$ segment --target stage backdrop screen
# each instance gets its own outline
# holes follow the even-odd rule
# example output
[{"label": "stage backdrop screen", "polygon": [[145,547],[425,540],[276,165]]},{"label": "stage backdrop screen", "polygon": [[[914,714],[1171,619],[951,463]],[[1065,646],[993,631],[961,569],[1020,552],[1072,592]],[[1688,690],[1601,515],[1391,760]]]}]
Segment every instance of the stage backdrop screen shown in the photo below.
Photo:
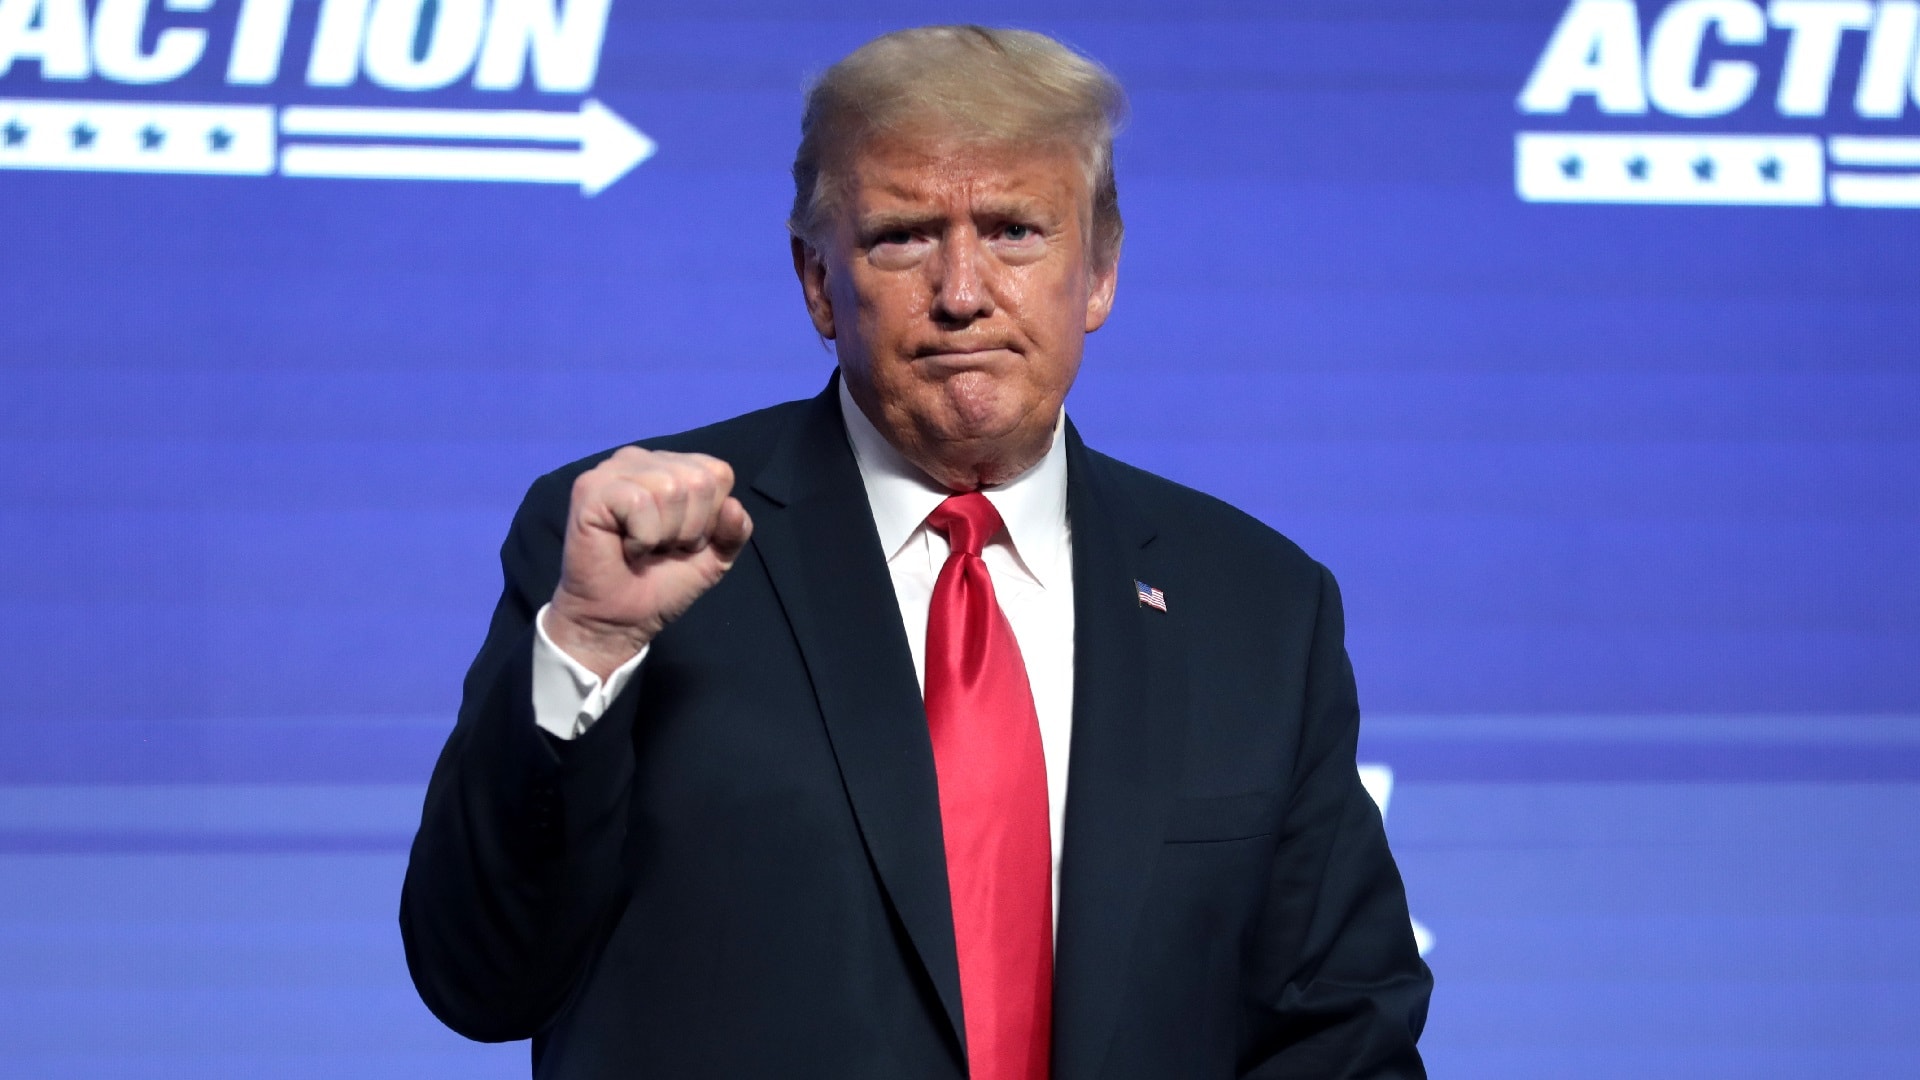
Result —
[{"label": "stage backdrop screen", "polygon": [[820,391],[834,362],[804,316],[784,229],[802,91],[809,77],[877,32],[931,20],[1026,26],[1054,34],[1112,67],[1132,96],[1116,159],[1127,230],[1114,318],[1092,339],[1068,412],[1092,446],[1232,501],[1295,539],[1340,579],[1366,720],[1361,747],[1439,984],[1424,1044],[1435,1076],[1493,1078],[1898,1076],[1920,1052],[1920,321],[1920,5],[1911,0],[1030,0],[1021,4],[717,0],[688,8],[629,0],[0,0],[0,1050],[7,1072],[44,1078],[524,1076],[527,1048],[472,1045],[437,1026],[408,984],[394,913],[423,787],[500,584],[496,548],[532,479],[583,454]]}]

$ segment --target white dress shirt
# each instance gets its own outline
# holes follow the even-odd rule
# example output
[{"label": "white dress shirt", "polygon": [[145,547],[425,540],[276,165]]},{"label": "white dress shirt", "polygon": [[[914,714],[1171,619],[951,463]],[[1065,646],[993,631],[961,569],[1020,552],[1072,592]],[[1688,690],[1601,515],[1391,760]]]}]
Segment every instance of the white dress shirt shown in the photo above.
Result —
[{"label": "white dress shirt", "polygon": [[[1026,666],[1040,729],[1046,766],[1056,917],[1073,696],[1074,620],[1071,538],[1066,511],[1066,467],[1062,412],[1047,456],[1015,479],[984,491],[1007,527],[982,550],[998,601],[1010,622]],[[950,493],[905,459],[878,431],[850,397],[843,380],[840,386],[840,405],[894,589],[918,679],[924,693],[926,632],[933,587],[950,549],[943,534],[926,526],[926,518]],[[597,721],[644,661],[645,649],[603,681],[555,646],[543,627],[544,606],[536,617],[532,680],[536,723],[559,739],[575,739]]]}]

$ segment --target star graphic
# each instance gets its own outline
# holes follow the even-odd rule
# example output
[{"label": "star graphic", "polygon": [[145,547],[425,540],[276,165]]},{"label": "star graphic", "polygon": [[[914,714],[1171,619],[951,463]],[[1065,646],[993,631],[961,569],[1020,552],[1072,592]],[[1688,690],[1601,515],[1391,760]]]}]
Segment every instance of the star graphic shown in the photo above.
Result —
[{"label": "star graphic", "polygon": [[1704,181],[1710,181],[1714,179],[1715,171],[1715,162],[1711,157],[1703,156],[1690,164],[1697,179]]},{"label": "star graphic", "polygon": [[30,130],[21,125],[17,119],[10,119],[4,129],[0,129],[0,136],[4,136],[4,145],[11,147],[23,144]]},{"label": "star graphic", "polygon": [[165,131],[150,123],[139,132],[143,150],[157,150],[162,146],[166,135]]},{"label": "star graphic", "polygon": [[1647,179],[1649,169],[1649,162],[1644,156],[1636,155],[1625,163],[1626,170],[1631,178],[1638,181]]},{"label": "star graphic", "polygon": [[70,132],[74,149],[90,148],[93,144],[98,132],[83,120],[75,125]]},{"label": "star graphic", "polygon": [[1579,156],[1570,154],[1559,162],[1559,167],[1566,178],[1576,180],[1580,179],[1583,171],[1583,161]]},{"label": "star graphic", "polygon": [[1782,168],[1782,164],[1777,158],[1769,156],[1757,164],[1758,171],[1763,180],[1769,183],[1775,183],[1779,181]]},{"label": "star graphic", "polygon": [[232,133],[223,126],[216,126],[209,131],[207,136],[210,152],[224,152],[229,148],[234,137]]}]

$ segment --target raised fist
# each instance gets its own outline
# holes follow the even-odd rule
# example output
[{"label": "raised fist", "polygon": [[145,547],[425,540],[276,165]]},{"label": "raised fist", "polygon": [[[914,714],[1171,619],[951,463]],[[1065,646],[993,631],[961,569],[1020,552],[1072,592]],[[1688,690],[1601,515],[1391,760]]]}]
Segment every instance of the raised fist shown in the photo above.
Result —
[{"label": "raised fist", "polygon": [[547,634],[563,651],[603,678],[638,652],[727,572],[751,535],[752,522],[741,503],[730,495],[734,477],[728,463],[706,455],[651,451],[629,445],[575,479],[566,529],[561,575],[544,623]]}]

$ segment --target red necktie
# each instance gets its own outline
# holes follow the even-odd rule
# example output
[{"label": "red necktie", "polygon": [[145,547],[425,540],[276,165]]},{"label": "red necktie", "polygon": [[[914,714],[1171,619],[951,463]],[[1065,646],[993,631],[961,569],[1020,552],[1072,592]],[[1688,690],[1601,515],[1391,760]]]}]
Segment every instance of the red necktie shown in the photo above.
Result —
[{"label": "red necktie", "polygon": [[951,550],[933,588],[926,644],[925,699],[937,774],[971,1080],[1047,1080],[1049,1059],[1052,968],[1051,857],[1045,763],[1035,707],[1017,640],[997,601],[981,550],[1003,527],[999,514],[981,492],[948,497],[926,520],[946,536]]}]

